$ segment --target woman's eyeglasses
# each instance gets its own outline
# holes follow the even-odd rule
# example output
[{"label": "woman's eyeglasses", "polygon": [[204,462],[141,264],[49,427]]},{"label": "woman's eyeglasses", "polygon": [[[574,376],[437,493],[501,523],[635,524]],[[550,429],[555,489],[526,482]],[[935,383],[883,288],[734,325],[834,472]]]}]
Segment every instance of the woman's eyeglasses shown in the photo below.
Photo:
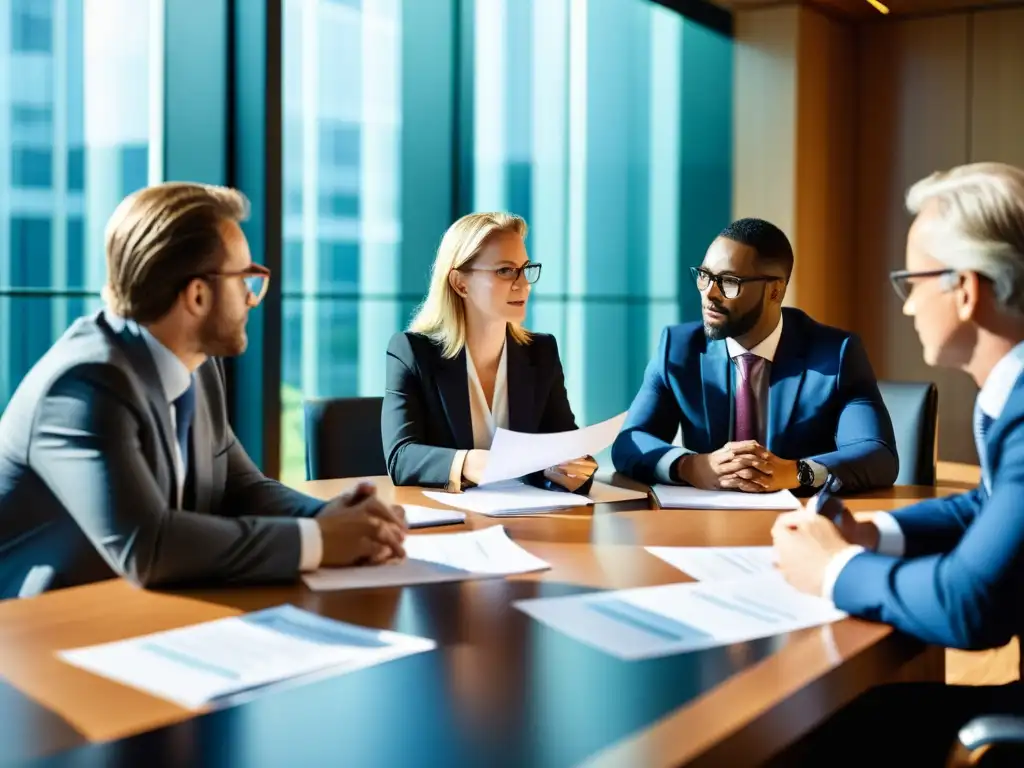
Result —
[{"label": "woman's eyeglasses", "polygon": [[542,264],[538,263],[529,263],[519,267],[503,266],[495,268],[485,268],[465,267],[459,268],[459,271],[468,272],[489,272],[494,274],[500,279],[510,282],[515,282],[519,277],[521,273],[528,284],[532,284],[536,283],[540,277]]}]

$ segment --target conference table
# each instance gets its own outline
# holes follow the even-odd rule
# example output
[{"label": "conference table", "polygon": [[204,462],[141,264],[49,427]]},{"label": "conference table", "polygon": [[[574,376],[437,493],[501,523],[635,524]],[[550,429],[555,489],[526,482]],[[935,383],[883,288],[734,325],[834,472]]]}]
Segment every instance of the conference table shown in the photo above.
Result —
[{"label": "conference table", "polygon": [[[775,511],[658,509],[644,488],[614,475],[593,487],[594,505],[529,516],[496,519],[468,513],[466,525],[417,531],[425,535],[503,524],[513,541],[551,564],[551,570],[518,576],[412,587],[314,592],[297,583],[232,588],[145,591],[119,578],[0,604],[0,763],[17,765],[448,766],[665,766],[781,765],[798,753],[803,740],[831,714],[875,684],[899,680],[943,680],[944,653],[878,625],[854,619],[722,648],[641,661],[614,658],[541,624],[511,605],[519,599],[690,581],[688,576],[645,551],[644,546],[743,546],[768,544]],[[144,635],[286,603],[339,620],[431,638],[438,648],[358,671],[247,694],[228,705],[198,713],[59,661],[56,651]],[[848,498],[855,512],[889,509],[961,489],[940,487],[896,487]],[[372,478],[382,496],[397,503],[439,506],[413,488],[396,488],[384,477]],[[358,480],[307,482],[302,490],[327,499]]]}]

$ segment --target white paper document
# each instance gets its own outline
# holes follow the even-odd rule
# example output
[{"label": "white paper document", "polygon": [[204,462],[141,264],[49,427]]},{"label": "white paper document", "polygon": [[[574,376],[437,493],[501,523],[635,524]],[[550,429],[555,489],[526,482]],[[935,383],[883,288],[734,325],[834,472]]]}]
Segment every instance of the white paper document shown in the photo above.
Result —
[{"label": "white paper document", "polygon": [[596,455],[610,446],[615,439],[626,417],[625,412],[603,422],[575,430],[557,433],[537,434],[515,432],[500,428],[496,430],[489,451],[489,458],[479,486],[519,477],[589,455]]},{"label": "white paper document", "polygon": [[661,559],[699,581],[723,580],[737,578],[759,573],[775,573],[773,548],[769,546],[741,547],[667,547],[649,546],[644,548],[651,554]]},{"label": "white paper document", "polygon": [[347,624],[304,611],[289,604],[241,616],[232,617],[116,642],[57,652],[59,657],[71,664],[194,710],[233,694],[325,670],[347,672],[436,647],[433,640]]},{"label": "white paper document", "polygon": [[769,493],[754,493],[734,491],[697,489],[689,486],[679,486],[658,484],[651,487],[661,508],[758,510],[794,510],[801,507],[799,500],[788,490]]},{"label": "white paper document", "polygon": [[439,509],[416,505],[402,505],[404,510],[407,523],[410,529],[465,523],[465,513],[449,509]]},{"label": "white paper document", "polygon": [[802,593],[793,588],[778,574],[757,574],[734,580],[684,583],[638,589],[519,601],[514,604],[535,619],[569,636],[619,658],[633,660],[656,657],[716,647],[794,631],[839,620],[846,616],[829,601]]},{"label": "white paper document", "polygon": [[380,587],[403,586],[496,577],[549,569],[549,564],[529,553],[509,538],[503,526],[497,525],[485,529],[458,533],[409,536],[404,542],[407,558],[400,563],[371,566],[321,569],[303,576],[303,580],[310,589],[320,591]]},{"label": "white paper document", "polygon": [[459,493],[424,491],[424,496],[435,501],[488,516],[518,516],[593,504],[592,500],[583,495],[537,488],[518,480],[510,480],[485,487],[475,487]]}]

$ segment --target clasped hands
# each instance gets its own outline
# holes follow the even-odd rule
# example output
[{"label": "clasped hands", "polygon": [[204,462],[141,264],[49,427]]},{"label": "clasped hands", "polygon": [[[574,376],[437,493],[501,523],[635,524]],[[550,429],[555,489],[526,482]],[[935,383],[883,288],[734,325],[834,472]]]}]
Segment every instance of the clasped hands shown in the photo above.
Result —
[{"label": "clasped hands", "polygon": [[799,487],[796,461],[779,458],[755,440],[726,443],[722,448],[708,454],[689,454],[679,458],[678,475],[695,488],[733,490],[748,492],[770,492]]},{"label": "clasped hands", "polygon": [[385,503],[376,494],[376,490],[372,483],[360,482],[355,488],[330,500],[315,518],[320,528],[323,548],[322,564],[327,567],[341,567],[366,564],[374,565],[405,559],[403,543],[408,529],[403,508],[399,505]]}]

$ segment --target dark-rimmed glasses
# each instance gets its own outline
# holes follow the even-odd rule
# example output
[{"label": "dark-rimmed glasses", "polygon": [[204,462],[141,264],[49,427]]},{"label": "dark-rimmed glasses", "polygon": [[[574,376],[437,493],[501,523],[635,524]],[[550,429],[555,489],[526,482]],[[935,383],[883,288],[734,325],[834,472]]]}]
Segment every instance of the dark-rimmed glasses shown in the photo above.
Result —
[{"label": "dark-rimmed glasses", "polygon": [[489,272],[494,274],[500,279],[510,282],[515,282],[519,277],[521,273],[528,284],[534,284],[539,280],[542,265],[539,263],[529,263],[520,267],[506,266],[508,265],[492,268],[460,267],[457,271],[470,272]]},{"label": "dark-rimmed glasses", "polygon": [[719,290],[726,299],[733,299],[737,297],[745,283],[772,281],[785,279],[777,276],[763,275],[747,277],[741,277],[730,275],[716,275],[703,268],[695,267],[689,267],[698,289],[702,293],[708,290],[712,283],[716,284]]},{"label": "dark-rimmed glasses", "polygon": [[269,268],[258,264],[252,264],[243,270],[231,271],[209,272],[192,275],[188,279],[200,279],[207,280],[219,278],[226,278],[241,277],[247,291],[246,303],[251,307],[257,307],[265,296],[269,287],[271,272]]},{"label": "dark-rimmed glasses", "polygon": [[890,282],[899,299],[905,304],[908,300],[916,281],[929,278],[940,277],[946,278],[941,283],[942,290],[949,290],[955,286],[956,280],[951,278],[958,274],[955,269],[946,268],[942,269],[919,271],[897,270],[891,272],[889,276]]}]

